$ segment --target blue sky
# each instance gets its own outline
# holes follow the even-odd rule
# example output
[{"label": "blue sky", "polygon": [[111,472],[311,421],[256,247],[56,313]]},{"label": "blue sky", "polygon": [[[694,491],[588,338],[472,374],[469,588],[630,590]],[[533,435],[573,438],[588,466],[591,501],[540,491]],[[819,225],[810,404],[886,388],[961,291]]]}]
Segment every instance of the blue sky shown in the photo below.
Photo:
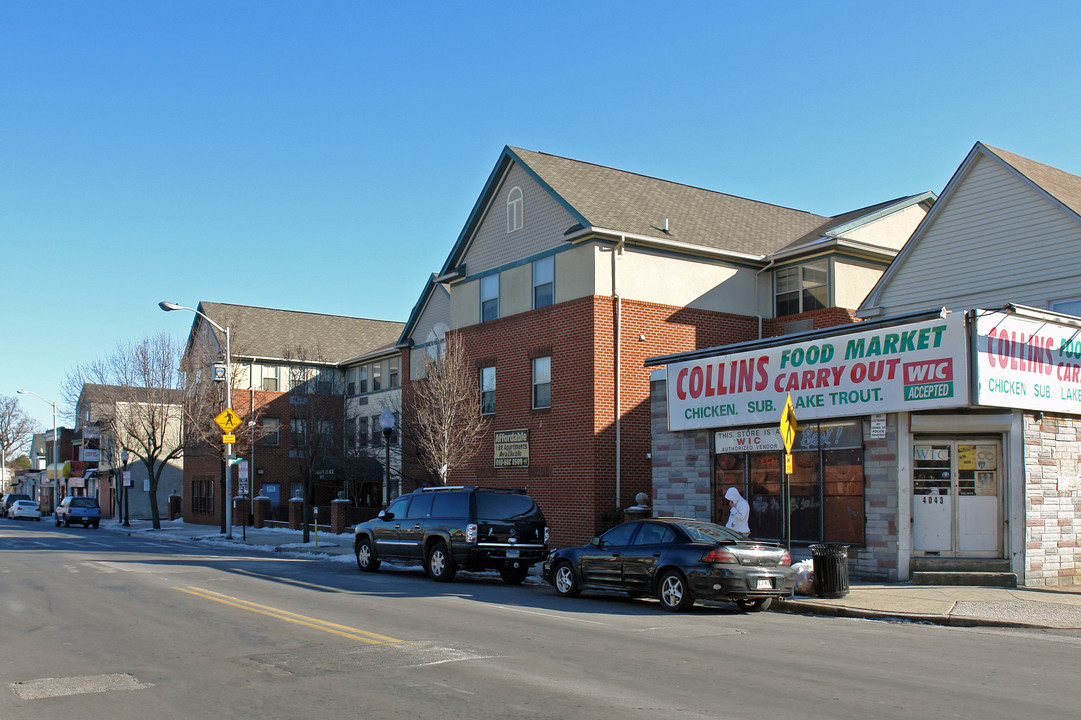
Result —
[{"label": "blue sky", "polygon": [[[4,266],[0,394],[12,395],[22,386],[60,403],[63,379],[73,366],[106,356],[118,343],[163,331],[185,337],[191,313],[162,313],[155,304],[164,299],[192,306],[203,300],[405,321],[428,275],[442,264],[504,145],[519,146],[826,215],[929,189],[939,193],[977,139],[1081,175],[1081,7],[1075,2],[524,2],[148,2],[6,0],[0,7],[0,252]],[[24,408],[51,426],[50,406],[23,395]]]}]

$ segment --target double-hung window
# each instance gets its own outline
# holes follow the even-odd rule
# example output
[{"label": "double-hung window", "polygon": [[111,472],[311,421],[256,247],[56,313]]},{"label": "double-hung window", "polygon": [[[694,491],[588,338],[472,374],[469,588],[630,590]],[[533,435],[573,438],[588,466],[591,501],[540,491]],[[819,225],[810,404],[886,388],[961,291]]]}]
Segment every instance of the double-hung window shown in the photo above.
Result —
[{"label": "double-hung window", "polygon": [[304,418],[293,418],[291,421],[291,444],[295,447],[301,447],[305,445],[306,441],[306,423]]},{"label": "double-hung window", "polygon": [[481,278],[480,296],[481,302],[481,322],[487,322],[499,318],[499,275],[497,273]]},{"label": "double-hung window", "polygon": [[534,309],[553,305],[554,275],[554,260],[551,256],[534,262],[532,267],[533,283],[533,305]]},{"label": "double-hung window", "polygon": [[262,441],[264,446],[277,446],[279,443],[279,418],[262,418]]},{"label": "double-hung window", "polygon": [[275,365],[264,365],[261,370],[262,376],[262,390],[274,392],[278,392],[280,388],[280,367]]},{"label": "double-hung window", "polygon": [[551,356],[537,357],[532,360],[533,377],[532,382],[532,390],[533,408],[549,408],[551,404],[550,392],[551,388]]},{"label": "double-hung window", "polygon": [[775,272],[775,311],[776,317],[798,314],[828,307],[829,270],[827,260],[823,259],[801,265],[780,269]]},{"label": "double-hung window", "polygon": [[481,394],[481,414],[491,414],[495,413],[496,391],[496,368],[492,366],[481,368],[480,374]]}]

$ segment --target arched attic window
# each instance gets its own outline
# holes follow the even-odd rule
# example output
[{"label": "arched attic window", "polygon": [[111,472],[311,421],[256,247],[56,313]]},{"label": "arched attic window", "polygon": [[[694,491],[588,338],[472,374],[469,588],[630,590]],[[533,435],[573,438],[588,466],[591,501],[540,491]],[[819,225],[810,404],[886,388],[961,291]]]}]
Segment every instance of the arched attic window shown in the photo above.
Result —
[{"label": "arched attic window", "polygon": [[523,193],[520,187],[516,186],[509,191],[507,199],[507,232],[510,233],[522,229],[523,225],[523,214],[524,206]]}]

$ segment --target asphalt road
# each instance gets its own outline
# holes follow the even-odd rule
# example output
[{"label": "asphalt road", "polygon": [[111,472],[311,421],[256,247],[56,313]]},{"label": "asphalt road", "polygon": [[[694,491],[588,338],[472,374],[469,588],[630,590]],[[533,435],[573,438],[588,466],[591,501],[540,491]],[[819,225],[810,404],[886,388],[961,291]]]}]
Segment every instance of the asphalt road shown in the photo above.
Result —
[{"label": "asphalt road", "polygon": [[666,614],[655,602],[597,595],[568,600],[541,586],[506,587],[496,579],[463,580],[442,586],[409,569],[361,575],[352,565],[236,551],[43,523],[0,520],[0,720],[72,716],[126,720],[138,718],[569,718],[877,718],[1074,716],[1081,697],[1076,675],[1081,639],[1066,634],[950,628],[768,613],[742,614],[733,607],[699,608],[685,615]]}]

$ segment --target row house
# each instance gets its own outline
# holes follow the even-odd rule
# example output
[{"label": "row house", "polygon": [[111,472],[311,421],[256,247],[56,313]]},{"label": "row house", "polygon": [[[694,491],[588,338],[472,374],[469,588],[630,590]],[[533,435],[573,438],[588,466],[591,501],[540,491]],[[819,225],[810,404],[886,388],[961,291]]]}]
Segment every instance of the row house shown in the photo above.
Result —
[{"label": "row house", "polygon": [[650,383],[645,361],[652,356],[846,324],[935,201],[931,192],[907,196],[836,216],[814,214],[543,153],[505,147],[444,263],[425,285],[399,341],[407,413],[411,384],[423,380],[424,358],[453,334],[474,371],[488,430],[474,459],[449,471],[448,482],[524,489],[537,499],[548,518],[556,545],[583,541],[615,521],[640,492],[652,492],[656,459],[651,453]]}]

